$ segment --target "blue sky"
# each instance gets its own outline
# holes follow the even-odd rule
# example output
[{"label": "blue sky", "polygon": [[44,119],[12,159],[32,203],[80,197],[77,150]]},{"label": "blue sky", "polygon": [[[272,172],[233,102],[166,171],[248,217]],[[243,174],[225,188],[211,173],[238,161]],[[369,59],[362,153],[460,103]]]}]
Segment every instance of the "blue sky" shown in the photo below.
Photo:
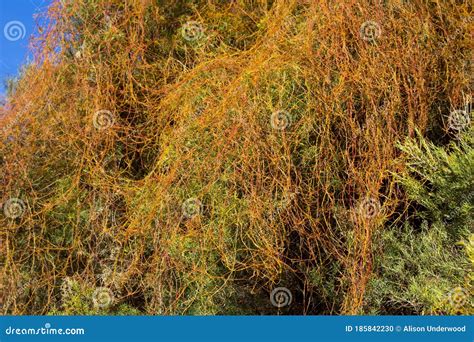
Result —
[{"label": "blue sky", "polygon": [[28,47],[29,39],[35,32],[36,27],[33,15],[43,11],[52,0],[0,0],[0,96],[5,95],[5,80],[10,77],[16,76],[21,65],[28,61]]}]

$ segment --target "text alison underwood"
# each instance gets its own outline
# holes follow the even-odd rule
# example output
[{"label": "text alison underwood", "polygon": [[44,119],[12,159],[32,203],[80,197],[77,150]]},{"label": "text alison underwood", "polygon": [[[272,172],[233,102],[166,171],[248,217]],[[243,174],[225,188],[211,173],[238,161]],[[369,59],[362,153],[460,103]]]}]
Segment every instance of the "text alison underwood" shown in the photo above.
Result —
[{"label": "text alison underwood", "polygon": [[442,325],[434,326],[431,325],[427,326],[421,326],[405,325],[403,329],[403,332],[466,332],[466,326],[440,326]]}]

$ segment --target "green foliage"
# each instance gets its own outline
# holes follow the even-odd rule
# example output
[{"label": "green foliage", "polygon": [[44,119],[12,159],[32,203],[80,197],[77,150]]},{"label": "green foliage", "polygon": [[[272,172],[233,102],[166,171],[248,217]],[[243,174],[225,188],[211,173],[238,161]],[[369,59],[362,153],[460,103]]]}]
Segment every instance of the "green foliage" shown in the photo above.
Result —
[{"label": "green foliage", "polygon": [[[446,299],[452,288],[470,289],[465,249],[472,256],[472,240],[467,237],[472,224],[473,138],[465,133],[461,140],[442,149],[421,139],[401,145],[407,160],[400,160],[396,142],[418,129],[421,133],[446,131],[440,114],[465,94],[470,73],[462,68],[470,37],[464,18],[473,10],[461,1],[426,2],[384,1],[378,12],[383,19],[372,28],[382,33],[372,41],[361,30],[374,11],[372,2],[359,2],[358,6],[330,1],[121,0],[53,1],[46,16],[49,24],[33,42],[35,60],[10,87],[7,103],[1,109],[7,122],[0,131],[1,201],[18,197],[25,205],[19,217],[0,215],[1,286],[8,294],[1,311],[10,314],[123,314],[358,314],[364,301],[369,312],[458,312],[460,302]],[[282,310],[268,299],[275,287],[287,287],[293,297],[292,305]],[[99,288],[114,298],[109,306],[96,305],[93,298]],[[393,174],[406,165],[406,172],[397,177],[409,196],[399,190]],[[413,203],[406,214],[407,200]],[[438,139],[449,139],[449,132]],[[367,282],[372,278],[366,297]]]},{"label": "green foliage", "polygon": [[101,304],[100,299],[96,292],[97,288],[78,278],[77,279],[67,277],[61,285],[61,307],[57,307],[48,312],[48,315],[139,315],[140,311],[130,305],[122,303],[115,305],[116,298],[114,296],[113,292],[106,292],[108,297]]},{"label": "green foliage", "polygon": [[423,209],[416,214],[430,222],[442,223],[454,239],[458,239],[466,234],[473,227],[474,221],[473,211],[474,207],[474,143],[473,128],[460,136],[459,141],[452,142],[448,147],[438,147],[420,137],[418,141],[408,140],[401,148],[407,157],[406,163],[407,167],[406,174],[400,177],[400,181],[408,193],[409,199],[420,205]]},{"label": "green foliage", "polygon": [[[472,273],[474,264],[473,251],[474,235],[472,231],[474,200],[474,155],[472,131],[463,134],[459,140],[444,148],[435,146],[421,137],[417,140],[409,140],[400,147],[405,152],[407,171],[398,177],[417,211],[404,223],[403,227],[386,229],[380,233],[378,250],[380,258],[376,258],[376,273],[370,283],[366,299],[366,310],[371,313],[398,314],[402,313],[415,314],[473,314],[472,295],[473,290]],[[420,218],[424,220],[418,227],[414,222]]]}]

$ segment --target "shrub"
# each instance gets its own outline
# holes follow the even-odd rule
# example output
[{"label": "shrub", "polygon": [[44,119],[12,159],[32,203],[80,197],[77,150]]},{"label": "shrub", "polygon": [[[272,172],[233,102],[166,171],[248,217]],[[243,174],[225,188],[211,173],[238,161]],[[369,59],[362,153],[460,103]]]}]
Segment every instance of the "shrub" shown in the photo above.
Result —
[{"label": "shrub", "polygon": [[[0,217],[2,260],[1,283],[8,293],[2,312],[14,314],[40,314],[62,309],[68,312],[90,312],[90,297],[97,288],[109,288],[118,301],[109,310],[119,310],[121,304],[145,314],[212,314],[216,313],[291,314],[352,314],[362,312],[367,284],[379,259],[376,239],[406,202],[392,175],[405,167],[395,143],[413,135],[417,128],[424,137],[444,130],[443,119],[468,90],[471,76],[466,67],[471,39],[467,18],[472,11],[466,3],[447,1],[364,1],[356,5],[330,1],[203,1],[55,1],[48,10],[46,26],[32,44],[35,59],[22,74],[4,106],[0,149],[2,201],[22,214]],[[467,208],[457,213],[447,234],[432,232],[429,238],[443,244],[447,238],[459,239]],[[276,287],[287,287],[292,297],[291,307],[273,306],[269,296]],[[76,279],[78,288],[70,301],[61,297],[61,285],[67,278]],[[427,210],[442,203],[425,195]],[[433,225],[438,214],[428,212]],[[461,270],[452,277],[460,280]]]},{"label": "shrub", "polygon": [[[366,307],[370,313],[397,314],[401,312],[413,314],[473,314],[472,295],[473,291],[472,274],[474,264],[472,259],[474,192],[474,142],[471,130],[463,134],[460,140],[452,143],[445,147],[438,147],[421,137],[416,140],[409,140],[400,147],[405,153],[407,169],[399,178],[412,204],[416,209],[403,226],[397,225],[381,232],[379,247],[381,258],[377,259],[376,274],[371,282]],[[418,226],[413,223],[414,218],[421,219],[422,223]]]}]

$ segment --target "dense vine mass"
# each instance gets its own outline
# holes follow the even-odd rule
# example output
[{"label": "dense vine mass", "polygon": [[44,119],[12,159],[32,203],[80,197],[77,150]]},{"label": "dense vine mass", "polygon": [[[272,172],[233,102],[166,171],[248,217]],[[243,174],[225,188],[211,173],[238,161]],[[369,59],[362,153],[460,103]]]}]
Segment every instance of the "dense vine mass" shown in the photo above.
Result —
[{"label": "dense vine mass", "polygon": [[1,311],[6,314],[473,314],[474,246],[473,224],[474,164],[472,116],[473,56],[473,7],[467,1],[448,1],[208,0],[63,0],[53,2],[39,22],[39,35],[30,42],[35,58],[10,85],[8,97],[1,107],[0,259]]}]

